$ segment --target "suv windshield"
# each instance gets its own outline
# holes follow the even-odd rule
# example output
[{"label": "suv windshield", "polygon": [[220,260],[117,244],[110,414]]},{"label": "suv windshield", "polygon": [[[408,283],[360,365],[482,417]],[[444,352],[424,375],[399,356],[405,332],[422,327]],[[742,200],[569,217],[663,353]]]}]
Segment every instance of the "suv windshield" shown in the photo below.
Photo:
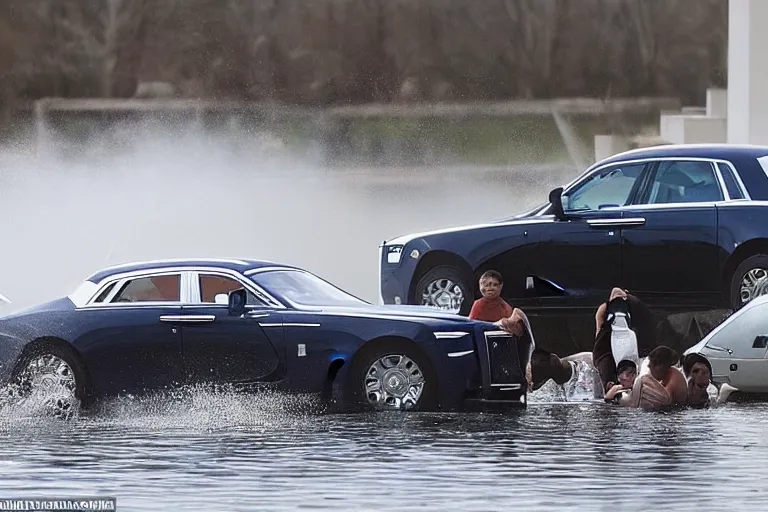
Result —
[{"label": "suv windshield", "polygon": [[313,306],[356,306],[367,303],[351,295],[323,280],[307,272],[296,270],[275,270],[260,273],[250,276],[251,280],[268,291],[280,296],[294,305]]}]

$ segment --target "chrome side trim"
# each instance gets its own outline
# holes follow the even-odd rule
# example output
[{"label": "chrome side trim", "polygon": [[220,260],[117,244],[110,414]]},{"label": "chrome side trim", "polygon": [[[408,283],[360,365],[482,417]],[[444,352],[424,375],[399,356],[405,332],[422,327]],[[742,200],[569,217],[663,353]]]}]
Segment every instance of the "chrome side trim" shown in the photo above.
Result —
[{"label": "chrome side trim", "polygon": [[448,357],[453,358],[460,357],[471,354],[475,351],[473,350],[466,350],[468,351],[455,352],[447,353]]},{"label": "chrome side trim", "polygon": [[627,226],[644,225],[646,221],[643,217],[636,217],[634,218],[603,219],[588,219],[587,222],[590,226],[600,227],[617,226]]},{"label": "chrome side trim", "polygon": [[245,261],[236,259],[216,258],[170,258],[168,259],[162,259],[139,261],[131,262],[109,266],[102,269],[99,272],[131,267],[138,265],[150,265],[174,263],[197,262],[203,263],[205,262],[216,263],[216,262],[247,266],[249,263]]},{"label": "chrome side trim", "polygon": [[264,266],[266,267],[253,268],[243,272],[243,275],[248,276],[264,272],[279,270],[295,270],[291,267],[277,266]]},{"label": "chrome side trim", "polygon": [[711,162],[711,165],[714,169],[715,175],[720,187],[724,200],[728,201],[736,198],[731,198],[724,180],[720,167],[717,163]]},{"label": "chrome side trim", "polygon": [[258,323],[262,327],[319,327],[322,325],[318,323]]},{"label": "chrome side trim", "polygon": [[726,203],[718,205],[718,208],[723,207],[736,207],[743,206],[764,207],[768,207],[768,200],[736,200],[738,201],[733,201]]},{"label": "chrome side trim", "polygon": [[464,337],[469,335],[469,332],[455,331],[453,332],[435,332],[433,333],[436,339],[455,339]]},{"label": "chrome side trim", "polygon": [[161,322],[184,323],[210,323],[216,320],[216,315],[164,315],[159,317]]},{"label": "chrome side trim", "polygon": [[[198,305],[188,301],[195,297],[195,293],[199,294],[199,285],[188,277],[190,273],[217,274],[224,275],[236,280],[265,303],[267,307],[278,309],[286,309],[285,305],[272,296],[257,284],[246,278],[239,272],[233,270],[217,267],[196,267],[182,266],[153,269],[146,269],[116,274],[106,278],[97,284],[95,290],[85,302],[75,303],[77,308],[99,308],[122,307],[127,303],[108,303],[126,280],[144,277],[173,274],[181,274],[181,301],[171,303],[179,305]],[[104,303],[95,304],[91,302],[107,287],[115,281],[119,282],[110,293]],[[151,303],[130,303],[135,304],[149,304]],[[163,302],[160,304],[169,304],[169,302]],[[197,292],[191,291],[197,288]]]}]

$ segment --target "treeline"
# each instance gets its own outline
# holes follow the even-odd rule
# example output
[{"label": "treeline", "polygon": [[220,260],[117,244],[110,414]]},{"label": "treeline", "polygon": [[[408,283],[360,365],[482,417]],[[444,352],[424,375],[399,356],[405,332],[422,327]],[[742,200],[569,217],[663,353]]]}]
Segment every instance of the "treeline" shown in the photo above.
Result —
[{"label": "treeline", "polygon": [[6,107],[16,101],[47,96],[76,97],[127,97],[135,94],[139,82],[163,82],[172,85],[178,96],[243,98],[316,105],[347,103],[410,101],[455,101],[578,96],[600,97],[677,96],[686,104],[702,103],[706,87],[725,85],[727,66],[727,0],[3,0],[0,4],[0,99]]}]

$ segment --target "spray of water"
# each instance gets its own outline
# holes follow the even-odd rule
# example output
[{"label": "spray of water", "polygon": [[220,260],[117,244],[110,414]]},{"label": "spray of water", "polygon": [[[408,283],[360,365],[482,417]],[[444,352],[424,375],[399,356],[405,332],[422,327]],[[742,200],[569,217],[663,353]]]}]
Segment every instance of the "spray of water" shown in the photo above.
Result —
[{"label": "spray of water", "polygon": [[[59,139],[51,131],[45,146],[39,147],[30,136],[0,147],[0,229],[1,244],[0,291],[16,309],[68,294],[87,275],[104,266],[135,260],[188,257],[250,257],[299,265],[372,302],[377,302],[377,246],[381,241],[404,233],[487,221],[511,216],[543,201],[549,188],[571,178],[574,170],[566,168],[558,174],[470,168],[463,169],[335,168],[323,164],[316,154],[289,150],[274,138],[239,129],[205,130],[198,125],[172,126],[161,123],[125,123],[81,140]],[[226,416],[225,411],[253,411],[233,397],[226,407],[212,407],[221,397],[215,399],[199,398],[200,410]],[[0,301],[0,314],[9,311],[8,305]]]}]

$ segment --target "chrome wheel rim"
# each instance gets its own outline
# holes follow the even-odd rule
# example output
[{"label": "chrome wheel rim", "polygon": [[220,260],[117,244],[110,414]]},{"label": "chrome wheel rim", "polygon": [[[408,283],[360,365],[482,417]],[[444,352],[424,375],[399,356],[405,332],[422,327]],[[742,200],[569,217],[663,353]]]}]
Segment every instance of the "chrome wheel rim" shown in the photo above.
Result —
[{"label": "chrome wheel rim", "polygon": [[31,360],[20,374],[18,382],[20,389],[20,394],[24,402],[31,402],[40,407],[46,412],[58,416],[69,416],[74,410],[78,401],[76,394],[77,382],[73,371],[68,363],[58,356],[47,354],[35,357]]},{"label": "chrome wheel rim", "polygon": [[422,305],[433,306],[452,313],[458,313],[464,300],[464,293],[461,287],[451,279],[447,278],[442,278],[431,281],[422,291]]},{"label": "chrome wheel rim", "polygon": [[740,293],[741,303],[745,304],[757,297],[768,293],[768,270],[761,268],[756,268],[749,271],[743,276],[740,287]]},{"label": "chrome wheel rim", "polygon": [[419,366],[411,359],[406,356],[397,354],[392,354],[381,357],[371,364],[365,376],[363,384],[368,402],[373,405],[380,408],[405,409],[410,409],[417,405],[425,385],[425,378]]}]

